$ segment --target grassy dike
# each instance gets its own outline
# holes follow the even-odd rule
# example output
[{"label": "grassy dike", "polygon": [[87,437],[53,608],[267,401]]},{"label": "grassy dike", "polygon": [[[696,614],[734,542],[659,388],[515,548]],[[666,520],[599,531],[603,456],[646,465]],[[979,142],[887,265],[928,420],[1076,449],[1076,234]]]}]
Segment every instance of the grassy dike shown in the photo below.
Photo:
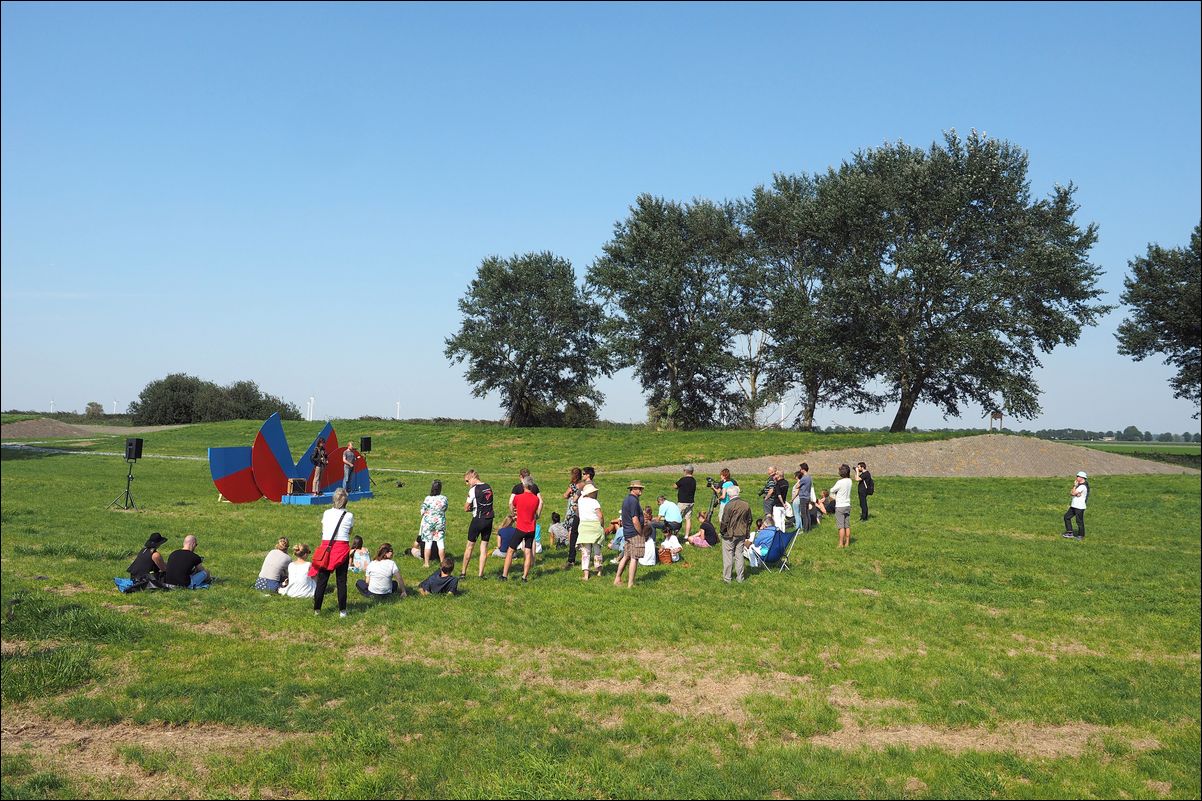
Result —
[{"label": "grassy dike", "polygon": [[[641,569],[633,593],[562,570],[563,552],[543,554],[529,585],[469,580],[466,595],[369,605],[352,592],[350,619],[314,618],[307,602],[265,596],[250,589],[263,555],[279,534],[314,543],[320,509],[218,504],[204,461],[143,460],[133,490],[142,512],[110,511],[105,505],[124,488],[125,464],[117,457],[25,454],[4,449],[2,483],[3,797],[872,797],[1199,796],[1200,485],[1198,477],[1110,477],[1095,483],[1084,545],[1060,539],[1064,483],[1056,479],[879,479],[870,523],[853,523],[853,548],[839,553],[829,521],[797,545],[792,572],[754,575],[742,587],[722,585],[717,551],[686,551],[688,564]],[[601,502],[614,513],[624,492],[605,469],[805,450],[789,432],[658,434],[638,431],[514,432],[492,427],[343,423],[339,433],[380,437],[372,465],[454,472],[472,464],[505,490],[518,464],[529,465],[550,495],[571,463],[601,465]],[[193,532],[218,580],[210,591],[119,595],[112,584],[146,536],[157,529],[170,538],[167,551]],[[380,475],[378,498],[355,505],[356,529],[370,545],[411,542],[429,476],[406,476],[404,488]],[[148,454],[203,455],[204,446],[249,444],[257,424],[231,423],[162,432],[146,439]],[[449,520],[449,550],[461,554],[467,516],[455,510]],[[831,447],[878,444],[885,435],[818,436]],[[289,424],[294,450],[318,426]],[[419,562],[399,561],[407,582],[423,579]],[[671,477],[649,476],[647,495],[671,488]],[[461,483],[444,474],[454,510]],[[113,450],[103,437],[74,448]]]}]

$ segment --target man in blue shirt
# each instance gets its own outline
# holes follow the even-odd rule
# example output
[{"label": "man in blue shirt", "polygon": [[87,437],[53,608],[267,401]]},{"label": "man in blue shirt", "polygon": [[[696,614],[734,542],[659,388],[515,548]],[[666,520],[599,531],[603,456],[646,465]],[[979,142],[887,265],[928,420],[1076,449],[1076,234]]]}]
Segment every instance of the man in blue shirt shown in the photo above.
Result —
[{"label": "man in blue shirt", "polygon": [[638,561],[644,554],[646,545],[645,536],[645,522],[640,500],[644,487],[640,481],[633,481],[628,485],[629,493],[623,501],[621,512],[621,521],[624,537],[624,550],[617,566],[617,575],[614,582],[614,586],[621,586],[622,571],[629,561],[629,576],[627,587],[633,588]]}]

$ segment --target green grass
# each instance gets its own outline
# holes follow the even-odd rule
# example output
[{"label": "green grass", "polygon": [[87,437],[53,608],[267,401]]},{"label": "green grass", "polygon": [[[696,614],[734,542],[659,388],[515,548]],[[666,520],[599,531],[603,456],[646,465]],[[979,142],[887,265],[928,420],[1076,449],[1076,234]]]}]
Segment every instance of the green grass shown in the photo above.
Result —
[{"label": "green grass", "polygon": [[[489,424],[453,424],[338,420],[332,421],[341,443],[372,435],[374,448],[368,459],[372,467],[447,472],[460,476],[469,466],[484,472],[514,473],[524,465],[544,472],[563,473],[582,462],[607,470],[802,452],[813,449],[827,449],[937,440],[966,435],[945,432],[901,433],[812,434],[785,430],[694,432],[658,432],[644,428],[550,429],[515,429]],[[235,421],[191,426],[145,435],[145,455],[206,457],[208,447],[251,445],[262,423],[258,421]],[[110,451],[123,450],[126,434],[118,430],[114,434],[59,441],[62,447],[73,450]],[[284,422],[284,428],[295,458],[299,457],[321,429],[323,422]]]},{"label": "green grass", "polygon": [[[1094,482],[1085,544],[1060,539],[1064,481],[878,478],[871,522],[853,524],[853,548],[837,552],[830,521],[796,545],[792,572],[754,575],[741,587],[721,584],[719,552],[691,550],[687,565],[642,567],[633,593],[562,570],[563,552],[544,554],[529,585],[469,580],[467,595],[369,605],[352,591],[349,620],[250,589],[263,555],[280,533],[313,544],[321,509],[219,504],[204,462],[149,460],[138,464],[134,492],[142,512],[109,511],[105,505],[124,488],[125,466],[119,457],[13,457],[5,450],[2,474],[0,632],[5,644],[2,710],[89,728],[96,749],[108,724],[123,720],[147,739],[112,743],[107,758],[182,795],[361,797],[946,797],[1151,796],[1199,797],[1200,481],[1192,476],[1111,477]],[[605,467],[792,451],[797,434],[686,434],[555,432],[375,423],[351,434],[380,436],[381,460],[400,466],[445,470],[451,480],[474,458],[487,479],[507,489],[516,463],[528,464],[551,495],[566,464],[587,460]],[[66,752],[22,747],[6,733],[3,798],[128,797],[139,794]],[[141,541],[156,529],[169,537],[168,551],[193,532],[218,580],[210,591],[118,595],[112,585]],[[367,544],[412,542],[425,478],[398,487],[381,480],[377,498],[352,506]],[[203,444],[248,444],[257,426],[248,423],[195,427],[156,435],[153,442],[175,454],[203,453]],[[212,724],[244,740],[240,746],[171,748],[154,738],[162,724]],[[874,737],[904,730],[922,735],[926,747],[837,750],[813,738],[847,736],[851,725]],[[1062,727],[1089,727],[1080,750],[1033,752],[1006,744],[1004,732],[1025,725],[1055,745]],[[949,751],[948,734],[996,733],[999,750]],[[452,480],[449,550],[459,556],[467,521]],[[624,491],[601,471],[604,511],[615,512]],[[650,495],[670,488],[673,476],[644,476]],[[423,578],[419,562],[400,560],[407,582]],[[493,435],[510,439],[502,448],[487,448]]]},{"label": "green grass", "polygon": [[1128,454],[1132,452],[1171,454],[1190,454],[1197,455],[1202,454],[1202,443],[1128,442],[1070,441],[1067,443],[1113,453]]}]

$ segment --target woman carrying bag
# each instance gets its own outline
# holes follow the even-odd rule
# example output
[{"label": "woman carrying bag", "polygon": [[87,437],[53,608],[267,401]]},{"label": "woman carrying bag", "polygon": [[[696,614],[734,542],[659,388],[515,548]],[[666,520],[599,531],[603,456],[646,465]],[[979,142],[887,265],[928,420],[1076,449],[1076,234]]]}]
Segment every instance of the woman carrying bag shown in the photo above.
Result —
[{"label": "woman carrying bag", "polygon": [[314,554],[309,572],[310,577],[316,577],[316,590],[314,594],[314,606],[315,616],[320,613],[330,574],[334,573],[336,578],[337,596],[340,617],[347,618],[347,573],[350,554],[350,537],[354,522],[353,515],[346,509],[348,495],[345,489],[339,488],[333,493],[333,507],[324,513],[322,519],[322,540]]}]

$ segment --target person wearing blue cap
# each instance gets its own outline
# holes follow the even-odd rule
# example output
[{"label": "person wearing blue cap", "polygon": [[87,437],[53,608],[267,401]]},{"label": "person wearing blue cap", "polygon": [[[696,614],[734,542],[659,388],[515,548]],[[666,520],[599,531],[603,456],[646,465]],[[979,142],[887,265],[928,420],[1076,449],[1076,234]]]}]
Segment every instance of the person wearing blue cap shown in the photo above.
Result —
[{"label": "person wearing blue cap", "polygon": [[[1065,531],[1062,536],[1068,539],[1083,540],[1085,536],[1085,526],[1084,517],[1089,489],[1087,472],[1081,471],[1076,474],[1075,482],[1070,492],[1071,499],[1070,506],[1064,516]],[[1073,521],[1075,517],[1076,523],[1076,531],[1074,531]]]}]

